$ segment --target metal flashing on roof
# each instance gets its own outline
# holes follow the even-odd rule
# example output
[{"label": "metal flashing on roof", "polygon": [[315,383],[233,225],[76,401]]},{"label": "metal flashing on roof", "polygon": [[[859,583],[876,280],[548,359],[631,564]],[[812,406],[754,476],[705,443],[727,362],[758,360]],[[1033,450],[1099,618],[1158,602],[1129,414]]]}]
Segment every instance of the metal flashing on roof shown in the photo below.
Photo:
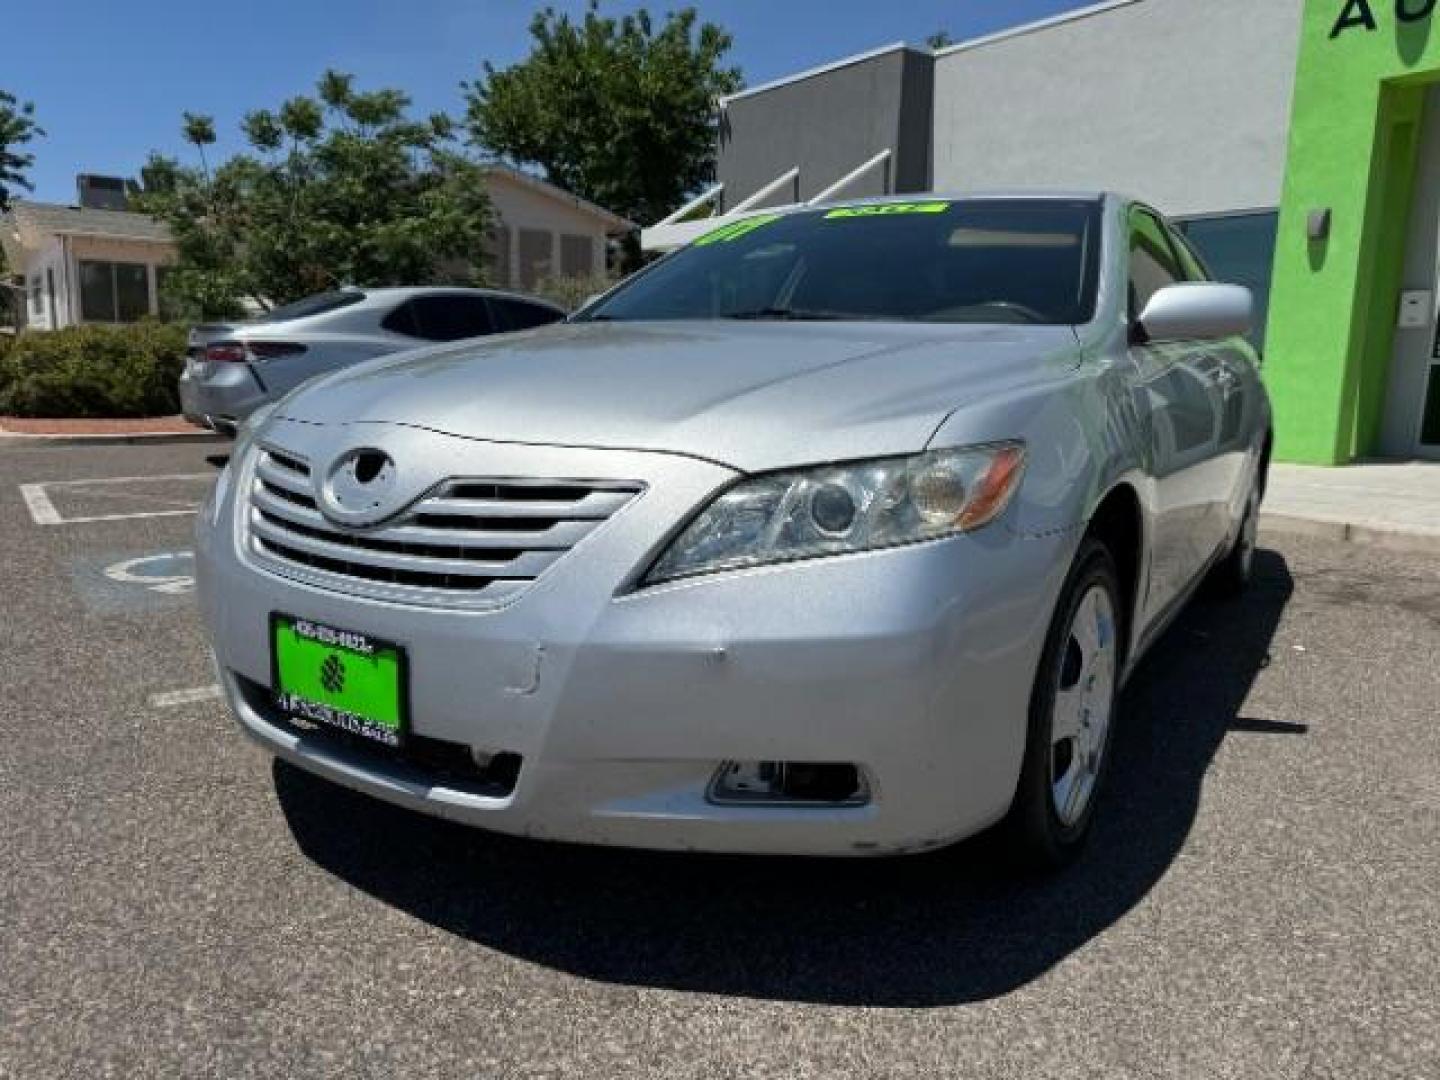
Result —
[{"label": "metal flashing on roof", "polygon": [[928,50],[919,49],[903,41],[899,41],[790,75],[775,79],[719,98],[720,105],[724,106],[734,101],[783,87],[795,83],[830,73],[843,68],[866,62],[896,51],[909,51],[925,57],[932,55]]},{"label": "metal flashing on roof", "polygon": [[935,52],[936,59],[998,43],[1014,38],[1049,29],[1065,24],[1108,13],[1114,10],[1143,2],[1143,0],[1105,0],[1099,3],[955,44]]},{"label": "metal flashing on roof", "polygon": [[619,229],[630,230],[635,228],[635,224],[624,217],[579,196],[539,176],[499,161],[487,162],[483,167],[487,173],[508,178],[558,200],[567,202],[576,208],[605,220]]}]

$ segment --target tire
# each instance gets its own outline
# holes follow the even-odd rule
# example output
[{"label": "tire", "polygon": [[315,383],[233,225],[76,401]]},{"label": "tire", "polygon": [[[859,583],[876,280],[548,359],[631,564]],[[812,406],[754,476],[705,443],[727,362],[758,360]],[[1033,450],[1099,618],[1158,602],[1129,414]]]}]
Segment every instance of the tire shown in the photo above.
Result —
[{"label": "tire", "polygon": [[1084,846],[1108,764],[1125,650],[1127,622],[1115,562],[1104,544],[1089,538],[1082,545],[1057,603],[1031,694],[1026,748],[1016,794],[1004,828],[1014,860],[1025,870],[1051,871],[1069,864]]},{"label": "tire", "polygon": [[1247,499],[1240,529],[1235,542],[1225,556],[1212,570],[1209,582],[1212,592],[1222,596],[1236,597],[1245,592],[1253,581],[1263,481],[1257,475]]}]

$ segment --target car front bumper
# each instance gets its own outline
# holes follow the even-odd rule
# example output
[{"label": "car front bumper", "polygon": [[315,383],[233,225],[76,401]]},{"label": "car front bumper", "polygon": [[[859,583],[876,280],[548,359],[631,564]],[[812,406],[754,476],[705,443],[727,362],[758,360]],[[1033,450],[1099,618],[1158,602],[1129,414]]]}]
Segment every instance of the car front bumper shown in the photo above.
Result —
[{"label": "car front bumper", "polygon": [[[1003,817],[1013,796],[1026,736],[1028,699],[1049,618],[1074,545],[1073,536],[1020,539],[1002,524],[970,536],[853,556],[828,558],[641,589],[629,586],[682,519],[735,476],[719,466],[668,455],[524,448],[453,439],[453,457],[483,456],[487,474],[526,475],[521,461],[537,452],[550,456],[539,475],[558,475],[555,455],[576,456],[564,474],[642,478],[647,492],[560,560],[515,601],[491,611],[424,609],[314,587],[264,569],[249,556],[239,520],[249,479],[242,462],[198,528],[197,556],[201,598],[227,700],[247,733],[272,753],[316,774],[395,803],[484,828],[532,837],[661,849],[820,855],[886,854],[925,850],[976,832]],[[278,719],[270,702],[269,618],[278,611],[395,642],[408,650],[411,728],[417,735],[523,759],[513,790],[495,795],[409,763],[357,750],[326,735],[301,732]],[[720,805],[706,796],[715,772],[727,761],[844,762],[860,766],[869,790],[864,805]]]}]

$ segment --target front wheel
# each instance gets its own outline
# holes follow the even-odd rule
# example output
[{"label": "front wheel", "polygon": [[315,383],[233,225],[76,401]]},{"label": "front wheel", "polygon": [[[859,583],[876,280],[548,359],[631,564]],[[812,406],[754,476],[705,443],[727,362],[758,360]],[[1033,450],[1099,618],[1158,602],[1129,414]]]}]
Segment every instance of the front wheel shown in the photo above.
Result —
[{"label": "front wheel", "polygon": [[1056,608],[1032,692],[1026,754],[1007,826],[1017,856],[1023,864],[1040,869],[1056,869],[1074,858],[1089,831],[1098,792],[1105,773],[1114,722],[1124,650],[1118,575],[1110,552],[1098,541],[1088,540],[1083,544]]},{"label": "front wheel", "polygon": [[1262,482],[1258,477],[1247,497],[1243,518],[1237,537],[1232,548],[1213,570],[1210,584],[1220,595],[1237,596],[1245,591],[1253,580],[1255,559],[1258,543]]}]

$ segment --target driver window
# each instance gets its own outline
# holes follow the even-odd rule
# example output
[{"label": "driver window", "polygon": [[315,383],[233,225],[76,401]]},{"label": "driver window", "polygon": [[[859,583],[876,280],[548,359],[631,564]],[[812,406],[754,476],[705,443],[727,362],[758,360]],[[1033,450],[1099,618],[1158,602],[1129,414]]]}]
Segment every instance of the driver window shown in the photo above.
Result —
[{"label": "driver window", "polygon": [[1131,215],[1129,314],[1132,323],[1137,319],[1156,292],[1165,287],[1183,282],[1186,278],[1162,225],[1154,215],[1142,210],[1134,210]]}]

